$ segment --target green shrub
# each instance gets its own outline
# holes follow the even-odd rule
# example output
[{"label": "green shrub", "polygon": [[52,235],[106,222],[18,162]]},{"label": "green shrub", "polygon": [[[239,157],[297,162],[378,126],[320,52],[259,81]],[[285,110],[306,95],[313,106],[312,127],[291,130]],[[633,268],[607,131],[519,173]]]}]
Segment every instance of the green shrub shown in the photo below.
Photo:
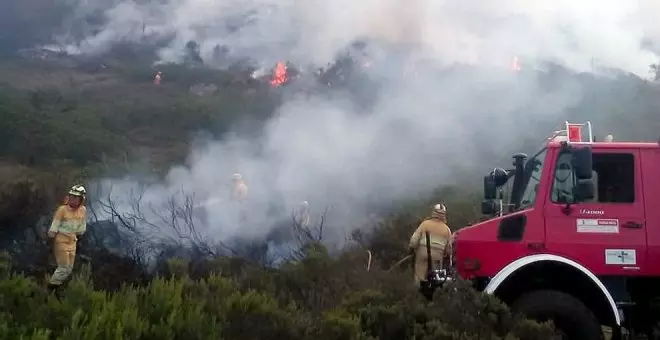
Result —
[{"label": "green shrub", "polygon": [[[192,280],[180,259],[168,261],[176,275],[153,278],[149,284],[141,287],[126,286],[112,293],[94,289],[89,267],[84,266],[67,285],[55,294],[50,294],[44,286],[27,277],[2,271],[0,285],[0,339],[255,339],[289,339],[293,340],[314,338],[323,340],[418,339],[552,339],[552,327],[517,318],[500,302],[491,296],[485,296],[473,290],[464,281],[449,285],[438,292],[433,304],[427,304],[410,283],[409,277],[380,271],[352,278],[363,281],[361,285],[349,286],[334,274],[341,268],[350,268],[348,258],[332,258],[316,246],[301,261],[288,263],[288,268],[277,271],[253,270],[242,276],[231,276],[227,272]],[[249,276],[274,277],[263,288],[245,288],[244,283],[252,280]],[[330,275],[319,285],[320,271]],[[7,268],[6,260],[0,262],[0,268]]]},{"label": "green shrub", "polygon": [[332,310],[323,314],[317,326],[312,331],[311,338],[326,340],[367,340],[374,339],[366,334],[362,329],[359,318],[341,310]]}]

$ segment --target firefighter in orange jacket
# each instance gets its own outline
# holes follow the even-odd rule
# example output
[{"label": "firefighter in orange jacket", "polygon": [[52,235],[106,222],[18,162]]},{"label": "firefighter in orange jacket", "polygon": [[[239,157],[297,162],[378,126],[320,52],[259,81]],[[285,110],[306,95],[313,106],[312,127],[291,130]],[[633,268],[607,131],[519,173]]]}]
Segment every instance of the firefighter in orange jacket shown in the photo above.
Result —
[{"label": "firefighter in orange jacket", "polygon": [[428,270],[428,256],[426,238],[427,231],[430,237],[430,251],[433,268],[441,268],[443,259],[446,254],[450,254],[451,250],[451,239],[452,235],[451,231],[447,225],[446,214],[447,212],[444,204],[436,204],[432,211],[431,217],[422,222],[410,238],[409,247],[410,252],[414,257],[414,277],[416,282],[426,281]]},{"label": "firefighter in orange jacket", "polygon": [[55,214],[51,225],[48,231],[48,236],[54,239],[53,251],[56,259],[57,267],[49,282],[49,287],[54,288],[60,286],[72,273],[76,252],[76,246],[78,238],[86,232],[87,227],[86,222],[87,220],[86,209],[84,205],[86,191],[84,187],[80,185],[75,185],[70,189],[65,204],[59,207]]}]

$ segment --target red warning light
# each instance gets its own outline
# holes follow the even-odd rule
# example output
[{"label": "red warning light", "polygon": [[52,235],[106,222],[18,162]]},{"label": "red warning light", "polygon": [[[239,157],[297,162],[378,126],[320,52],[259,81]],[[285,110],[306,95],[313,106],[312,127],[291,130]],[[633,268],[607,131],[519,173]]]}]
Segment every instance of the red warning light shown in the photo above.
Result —
[{"label": "red warning light", "polygon": [[579,124],[568,124],[567,130],[568,136],[568,138],[570,142],[580,142],[582,141],[581,130],[581,125]]}]

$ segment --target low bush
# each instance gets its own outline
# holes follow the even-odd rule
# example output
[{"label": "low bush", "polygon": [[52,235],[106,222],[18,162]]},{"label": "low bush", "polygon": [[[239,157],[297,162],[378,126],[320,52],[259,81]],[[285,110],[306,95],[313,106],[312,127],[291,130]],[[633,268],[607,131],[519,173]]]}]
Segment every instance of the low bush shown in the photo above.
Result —
[{"label": "low bush", "polygon": [[[438,291],[434,302],[428,305],[418,293],[407,275],[379,271],[358,273],[347,257],[331,258],[319,247],[310,249],[302,261],[288,263],[281,269],[256,269],[246,264],[238,269],[230,270],[229,259],[213,260],[211,274],[193,280],[187,270],[187,266],[179,260],[170,261],[170,271],[141,286],[125,286],[112,293],[93,288],[90,269],[83,265],[71,281],[54,294],[31,278],[10,271],[5,257],[0,262],[0,339],[243,339],[333,339],[551,339],[554,335],[551,326],[521,319],[514,315],[497,299],[473,291],[466,282],[456,282]],[[344,269],[346,276],[337,275]]]}]

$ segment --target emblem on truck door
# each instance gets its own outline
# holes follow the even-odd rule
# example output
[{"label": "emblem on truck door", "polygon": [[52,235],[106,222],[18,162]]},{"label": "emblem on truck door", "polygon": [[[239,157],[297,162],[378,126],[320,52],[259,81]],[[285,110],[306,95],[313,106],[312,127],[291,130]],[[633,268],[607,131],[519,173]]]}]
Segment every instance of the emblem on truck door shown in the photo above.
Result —
[{"label": "emblem on truck door", "polygon": [[587,215],[604,215],[604,211],[602,210],[585,209],[581,209],[580,212],[580,214]]},{"label": "emblem on truck door", "polygon": [[636,265],[636,249],[605,249],[605,263],[609,265]]}]

